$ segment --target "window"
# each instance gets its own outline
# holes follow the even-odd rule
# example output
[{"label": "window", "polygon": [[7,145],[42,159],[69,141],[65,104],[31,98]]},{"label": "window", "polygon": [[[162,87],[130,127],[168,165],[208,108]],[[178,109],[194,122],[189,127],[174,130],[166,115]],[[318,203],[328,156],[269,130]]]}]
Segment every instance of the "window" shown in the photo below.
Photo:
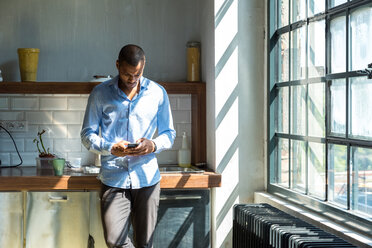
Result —
[{"label": "window", "polygon": [[268,146],[269,156],[269,174],[268,191],[288,196],[319,209],[342,214],[346,217],[365,224],[371,228],[362,230],[370,235],[372,231],[372,79],[368,79],[364,72],[368,66],[372,67],[372,0],[271,0],[269,4],[270,39],[269,44],[269,96],[268,133],[270,141]]}]

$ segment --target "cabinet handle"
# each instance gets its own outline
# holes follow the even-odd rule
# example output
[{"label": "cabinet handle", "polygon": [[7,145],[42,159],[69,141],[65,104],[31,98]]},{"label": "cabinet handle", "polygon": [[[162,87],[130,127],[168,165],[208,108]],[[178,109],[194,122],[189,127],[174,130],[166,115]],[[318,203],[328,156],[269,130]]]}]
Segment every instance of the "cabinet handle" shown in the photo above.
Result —
[{"label": "cabinet handle", "polygon": [[161,195],[160,200],[198,200],[202,199],[202,196],[162,196]]},{"label": "cabinet handle", "polygon": [[67,202],[68,200],[68,196],[49,196],[49,202]]}]

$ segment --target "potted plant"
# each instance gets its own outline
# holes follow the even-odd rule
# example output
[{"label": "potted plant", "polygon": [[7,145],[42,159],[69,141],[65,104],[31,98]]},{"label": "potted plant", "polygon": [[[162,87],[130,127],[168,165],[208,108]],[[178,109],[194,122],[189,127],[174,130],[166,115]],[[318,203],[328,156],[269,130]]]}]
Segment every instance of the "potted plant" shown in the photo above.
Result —
[{"label": "potted plant", "polygon": [[[53,169],[50,163],[50,161],[57,157],[54,154],[50,153],[49,148],[46,149],[43,142],[42,137],[42,135],[46,132],[44,129],[36,135],[39,136],[33,140],[34,144],[35,142],[39,153],[39,157],[37,159],[36,157],[37,165],[37,169]],[[41,149],[40,147],[41,145]]]}]

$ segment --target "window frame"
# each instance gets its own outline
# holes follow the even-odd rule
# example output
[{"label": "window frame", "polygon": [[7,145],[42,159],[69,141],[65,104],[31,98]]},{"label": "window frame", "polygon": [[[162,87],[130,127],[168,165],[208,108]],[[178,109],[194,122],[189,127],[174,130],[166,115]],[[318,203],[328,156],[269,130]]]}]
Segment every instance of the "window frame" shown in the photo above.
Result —
[{"label": "window frame", "polygon": [[[357,71],[350,71],[349,64],[350,53],[349,48],[350,37],[349,32],[349,15],[350,11],[361,6],[371,4],[372,0],[350,0],[338,6],[328,9],[328,0],[325,0],[325,11],[317,14],[305,20],[301,20],[294,23],[290,23],[286,26],[278,28],[279,20],[279,14],[274,10],[277,10],[278,0],[269,0],[267,6],[267,21],[268,25],[267,40],[267,119],[268,123],[267,128],[267,135],[268,139],[267,146],[267,191],[271,193],[301,204],[321,214],[326,215],[337,222],[342,224],[351,223],[347,226],[352,229],[367,235],[372,235],[372,217],[361,215],[351,211],[350,174],[351,150],[353,146],[368,148],[372,148],[372,140],[362,140],[349,137],[349,131],[350,82],[349,78],[363,76]],[[305,195],[291,188],[291,172],[288,176],[289,186],[288,188],[282,186],[278,183],[271,183],[275,173],[278,169],[275,165],[278,153],[275,149],[279,142],[279,138],[285,139],[288,143],[288,162],[291,158],[291,141],[296,140],[306,142],[306,147],[312,142],[324,144],[325,148],[325,200],[321,200],[308,194],[308,184]],[[278,81],[279,75],[276,73],[279,61],[278,51],[275,51],[277,42],[281,34],[288,33],[289,39],[288,43],[291,44],[291,32],[296,29],[311,22],[317,21],[325,19],[325,75],[320,77],[312,78],[308,78],[308,35],[306,35],[306,74],[305,79],[295,80],[291,80],[291,56],[292,48],[289,44],[288,65],[288,81],[282,82]],[[325,137],[308,137],[308,116],[306,113],[306,134],[303,136],[291,134],[292,124],[292,115],[289,113],[288,122],[289,127],[288,133],[277,133],[276,127],[277,117],[275,102],[280,88],[284,87],[288,87],[288,112],[291,112],[291,87],[298,85],[306,85],[306,111],[308,111],[307,103],[308,101],[308,85],[312,83],[323,83],[325,88],[325,97],[324,101],[325,107]],[[329,178],[328,169],[329,167],[328,146],[332,144],[345,145],[347,149],[347,209],[344,209],[337,205],[328,201],[328,182]],[[329,74],[331,62],[330,33],[329,25],[332,18],[343,13],[346,12],[346,64],[345,72]],[[331,134],[329,128],[331,99],[330,84],[332,79],[345,79],[346,89],[346,128],[345,137],[341,137]],[[290,19],[291,13],[291,0],[289,0],[288,13]],[[292,164],[289,161],[288,170],[291,171]],[[306,14],[308,10],[308,1],[306,1]],[[308,179],[308,170],[306,170],[306,182]],[[357,228],[358,225],[365,228]],[[308,31],[308,27],[306,27],[306,34]]]}]

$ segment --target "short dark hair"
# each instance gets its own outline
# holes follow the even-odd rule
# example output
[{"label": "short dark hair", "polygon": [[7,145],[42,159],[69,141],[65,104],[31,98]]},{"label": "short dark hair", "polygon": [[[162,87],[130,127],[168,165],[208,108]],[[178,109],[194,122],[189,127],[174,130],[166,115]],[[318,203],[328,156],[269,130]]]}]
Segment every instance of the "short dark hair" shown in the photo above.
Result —
[{"label": "short dark hair", "polygon": [[118,60],[119,64],[120,64],[125,61],[127,63],[133,66],[137,66],[141,61],[144,62],[145,60],[145,54],[142,48],[136,45],[132,44],[128,44],[123,47],[122,48],[119,53]]}]

